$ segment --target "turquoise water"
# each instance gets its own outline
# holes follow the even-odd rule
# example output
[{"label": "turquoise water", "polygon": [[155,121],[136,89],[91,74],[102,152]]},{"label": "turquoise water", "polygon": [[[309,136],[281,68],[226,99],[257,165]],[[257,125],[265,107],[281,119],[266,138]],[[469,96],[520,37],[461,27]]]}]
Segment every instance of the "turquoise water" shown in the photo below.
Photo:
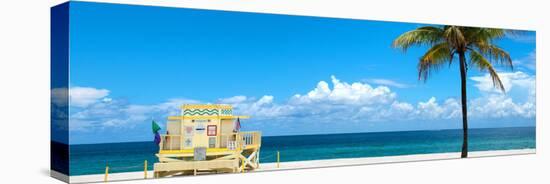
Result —
[{"label": "turquoise water", "polygon": [[[390,156],[417,154],[460,152],[462,141],[462,130],[440,130],[436,131],[415,131],[393,132],[364,133],[317,135],[263,137],[260,158],[261,163],[275,162],[277,149],[281,153],[281,162],[290,161],[315,160],[324,159]],[[130,143],[70,145],[70,175],[100,174],[104,172],[105,164],[109,165],[111,173],[137,171],[143,171],[144,160],[148,160],[148,167],[151,171],[157,159],[154,154],[159,150],[153,142],[134,142]],[[535,127],[516,127],[512,128],[502,128],[470,129],[469,150],[474,151],[502,150],[536,148],[536,134]]]}]

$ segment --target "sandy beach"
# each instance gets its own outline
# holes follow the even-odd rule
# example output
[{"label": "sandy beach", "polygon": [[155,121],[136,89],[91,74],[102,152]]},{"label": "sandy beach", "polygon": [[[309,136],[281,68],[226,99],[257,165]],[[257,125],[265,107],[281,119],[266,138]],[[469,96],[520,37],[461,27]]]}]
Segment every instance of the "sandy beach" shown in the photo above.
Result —
[{"label": "sandy beach", "polygon": [[[435,160],[456,159],[460,158],[460,153],[446,153],[424,154],[414,155],[394,156],[378,157],[356,158],[335,159],[321,160],[298,161],[292,162],[281,162],[278,169],[276,163],[267,163],[261,164],[259,169],[252,172],[298,169],[330,167],[357,165],[380,164],[388,163],[409,162],[431,160]],[[469,152],[469,158],[474,158],[513,155],[533,154],[536,153],[535,149],[522,149],[518,150],[507,150]],[[144,179],[144,171],[136,172],[114,173],[108,175],[108,181],[114,181],[129,180]],[[70,176],[71,183],[103,182],[104,178],[104,174],[96,174],[92,175]],[[148,179],[152,179],[153,175],[153,171],[148,171]],[[52,173],[52,175],[59,175],[59,173]]]}]

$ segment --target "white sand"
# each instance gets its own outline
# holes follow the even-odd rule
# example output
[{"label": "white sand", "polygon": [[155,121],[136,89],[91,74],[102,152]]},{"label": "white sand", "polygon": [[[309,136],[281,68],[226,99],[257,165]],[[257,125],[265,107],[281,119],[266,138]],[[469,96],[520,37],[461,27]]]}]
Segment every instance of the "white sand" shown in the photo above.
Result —
[{"label": "white sand", "polygon": [[[394,156],[359,158],[332,159],[324,160],[299,161],[291,162],[281,162],[278,169],[276,163],[272,163],[260,164],[260,168],[254,171],[255,172],[281,170],[313,168],[328,167],[345,166],[356,165],[379,164],[388,163],[434,160],[455,159],[460,158],[460,153],[446,153],[426,154]],[[523,149],[519,150],[510,150],[488,151],[469,152],[469,158],[489,157],[498,156],[532,154],[536,153],[535,149]],[[139,172],[130,172],[109,174],[108,179],[110,181],[131,180],[144,179],[144,171]],[[104,174],[96,174],[92,175],[70,176],[70,183],[98,182],[103,182],[104,178]],[[152,179],[153,175],[153,171],[148,171],[148,179]]]}]

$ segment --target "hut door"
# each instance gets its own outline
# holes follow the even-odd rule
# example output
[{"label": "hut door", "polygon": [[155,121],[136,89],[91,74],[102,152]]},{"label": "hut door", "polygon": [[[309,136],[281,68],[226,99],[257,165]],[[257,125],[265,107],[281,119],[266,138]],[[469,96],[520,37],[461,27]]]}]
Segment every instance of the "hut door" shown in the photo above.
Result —
[{"label": "hut door", "polygon": [[193,140],[194,147],[208,147],[208,138],[206,132],[206,124],[205,122],[197,121],[195,123],[194,129],[195,127],[195,134]]},{"label": "hut door", "polygon": [[229,140],[230,141],[234,141],[233,138],[233,122],[230,120],[223,120],[221,124],[220,131],[220,147],[225,148],[227,148]]}]

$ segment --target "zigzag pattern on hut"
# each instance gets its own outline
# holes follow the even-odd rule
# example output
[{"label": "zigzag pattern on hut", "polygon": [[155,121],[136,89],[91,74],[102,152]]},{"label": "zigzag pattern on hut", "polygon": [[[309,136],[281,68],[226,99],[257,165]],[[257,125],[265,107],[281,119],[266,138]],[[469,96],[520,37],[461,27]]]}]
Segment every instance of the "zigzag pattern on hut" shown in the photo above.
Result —
[{"label": "zigzag pattern on hut", "polygon": [[184,111],[184,115],[192,115],[190,116],[197,115],[218,115],[219,112],[218,109],[185,109]]},{"label": "zigzag pattern on hut", "polygon": [[232,109],[221,109],[221,114],[227,115],[231,115],[232,113]]}]

